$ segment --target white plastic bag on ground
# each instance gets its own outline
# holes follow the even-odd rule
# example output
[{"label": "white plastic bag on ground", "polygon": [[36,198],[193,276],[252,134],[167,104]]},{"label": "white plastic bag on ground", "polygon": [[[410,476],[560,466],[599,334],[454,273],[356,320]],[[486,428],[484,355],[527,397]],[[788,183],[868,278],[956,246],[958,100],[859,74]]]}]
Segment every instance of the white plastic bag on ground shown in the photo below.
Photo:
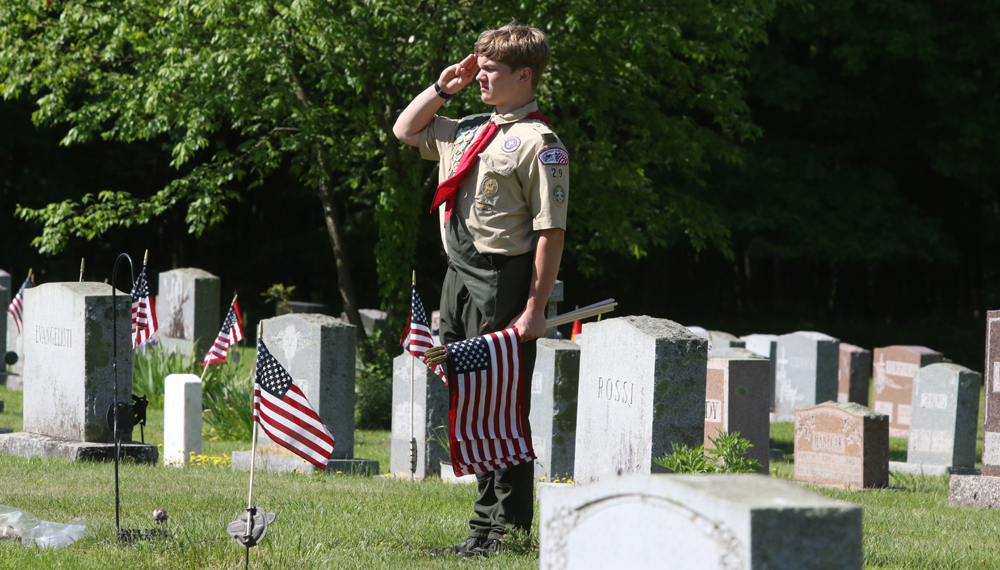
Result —
[{"label": "white plastic bag on ground", "polygon": [[53,548],[64,547],[72,544],[80,538],[89,535],[85,530],[85,521],[82,517],[74,519],[68,524],[40,520],[29,512],[0,504],[0,540],[7,539],[13,539],[26,546],[33,546]]}]

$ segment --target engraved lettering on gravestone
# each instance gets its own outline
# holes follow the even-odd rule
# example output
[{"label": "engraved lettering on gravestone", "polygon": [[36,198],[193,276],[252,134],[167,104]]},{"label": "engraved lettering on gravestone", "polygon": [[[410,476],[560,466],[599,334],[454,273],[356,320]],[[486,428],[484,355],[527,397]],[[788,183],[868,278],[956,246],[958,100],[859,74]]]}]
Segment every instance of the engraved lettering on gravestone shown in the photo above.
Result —
[{"label": "engraved lettering on gravestone", "polygon": [[911,405],[903,404],[897,404],[898,416],[897,423],[904,425],[908,425],[910,424],[912,408]]},{"label": "engraved lettering on gravestone", "polygon": [[862,472],[862,458],[845,455],[827,455],[816,452],[796,452],[796,477],[819,479],[831,479],[838,480],[848,483],[860,483],[861,479],[857,476]]},{"label": "engraved lettering on gravestone", "polygon": [[920,407],[927,409],[946,409],[948,402],[948,394],[922,393],[920,401]]},{"label": "engraved lettering on gravestone", "polygon": [[532,376],[531,389],[531,393],[536,394],[542,394],[542,389],[543,377],[540,372],[534,372]]},{"label": "engraved lettering on gravestone", "polygon": [[721,421],[721,400],[707,399],[705,407],[705,421],[717,422]]},{"label": "engraved lettering on gravestone", "polygon": [[886,363],[886,370],[887,374],[891,375],[908,377],[912,377],[919,367],[917,364],[897,361],[890,361]]},{"label": "engraved lettering on gravestone", "polygon": [[893,402],[877,401],[874,404],[874,408],[876,412],[887,415],[889,418],[890,423],[893,423]]},{"label": "engraved lettering on gravestone", "polygon": [[35,340],[36,344],[43,344],[62,347],[72,347],[72,330],[63,328],[53,327],[44,327],[35,325]]},{"label": "engraved lettering on gravestone", "polygon": [[813,450],[820,452],[826,452],[842,454],[845,453],[845,437],[841,434],[836,434],[820,432],[813,433]]},{"label": "engraved lettering on gravestone", "polygon": [[789,365],[794,368],[811,368],[815,367],[815,359],[804,357],[792,357],[789,361]]},{"label": "engraved lettering on gravestone", "polygon": [[952,450],[951,432],[938,430],[916,430],[910,429],[910,446],[914,451],[925,452],[937,452],[950,453]]},{"label": "engraved lettering on gravestone", "polygon": [[610,402],[613,401],[625,404],[631,409],[634,399],[634,384],[627,381],[615,380],[613,384],[611,379],[605,379],[599,376],[598,381],[598,399],[605,399]]}]

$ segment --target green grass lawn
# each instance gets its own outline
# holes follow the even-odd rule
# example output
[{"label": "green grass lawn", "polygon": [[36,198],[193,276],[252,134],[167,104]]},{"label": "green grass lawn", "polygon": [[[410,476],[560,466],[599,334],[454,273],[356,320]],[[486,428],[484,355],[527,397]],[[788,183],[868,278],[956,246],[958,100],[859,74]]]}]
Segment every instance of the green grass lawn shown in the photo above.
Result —
[{"label": "green grass lawn", "polygon": [[[36,550],[0,542],[0,568],[39,569],[60,568],[242,568],[242,551],[224,531],[246,505],[249,474],[214,465],[173,468],[127,465],[121,467],[122,527],[150,528],[155,507],[169,510],[168,536],[151,542],[123,546],[114,540],[114,471],[110,464],[77,463],[0,456],[0,503],[24,509],[47,521],[68,522],[75,517],[86,516],[90,536],[63,550]],[[338,475],[278,475],[256,473],[254,504],[279,515],[263,544],[251,552],[252,568],[436,568],[441,567],[538,568],[537,529],[527,537],[517,537],[510,551],[492,560],[437,559],[422,552],[427,548],[451,544],[464,538],[475,492],[473,486],[444,484],[435,479],[414,483]],[[854,491],[809,487],[817,493],[861,505],[864,509],[864,551],[866,568],[891,569],[1000,568],[1000,512],[947,507],[948,479],[891,475],[891,489]],[[389,460],[384,431],[357,431],[355,457],[379,460],[384,472]],[[21,394],[0,388],[7,409],[0,415],[0,427],[21,429]],[[218,456],[249,447],[249,442],[204,441],[204,455]],[[772,434],[777,446],[792,454],[792,424],[773,424]],[[145,441],[162,442],[162,410],[151,410]],[[791,460],[771,462],[772,476],[791,478]],[[905,440],[892,440],[893,459],[905,459]]]}]

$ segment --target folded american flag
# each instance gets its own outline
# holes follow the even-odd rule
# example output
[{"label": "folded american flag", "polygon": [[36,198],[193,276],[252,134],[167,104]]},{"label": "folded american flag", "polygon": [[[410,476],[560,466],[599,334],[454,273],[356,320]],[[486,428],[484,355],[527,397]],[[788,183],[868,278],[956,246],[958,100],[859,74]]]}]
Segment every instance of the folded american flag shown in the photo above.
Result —
[{"label": "folded american flag", "polygon": [[452,465],[457,476],[494,470],[535,460],[525,409],[520,339],[515,328],[505,330],[446,345],[451,403],[449,414],[450,449]]},{"label": "folded american flag", "polygon": [[[411,299],[411,315],[400,341],[403,347],[415,357],[426,364],[426,358],[424,354],[428,349],[434,346],[432,335],[428,322],[425,309],[415,286],[413,285]],[[440,363],[432,368],[433,372],[446,382],[448,382],[443,367]]]}]

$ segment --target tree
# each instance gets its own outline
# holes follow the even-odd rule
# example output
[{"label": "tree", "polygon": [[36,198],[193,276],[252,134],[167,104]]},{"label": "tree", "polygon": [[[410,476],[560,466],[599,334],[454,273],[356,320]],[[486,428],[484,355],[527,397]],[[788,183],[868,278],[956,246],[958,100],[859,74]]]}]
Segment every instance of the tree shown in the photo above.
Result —
[{"label": "tree", "polygon": [[[42,252],[58,252],[72,238],[94,239],[113,227],[146,223],[172,208],[186,207],[188,228],[196,235],[225,217],[228,205],[270,173],[286,169],[317,193],[335,256],[340,294],[351,322],[361,328],[343,235],[342,207],[348,200],[373,206],[379,227],[377,255],[380,289],[391,318],[405,318],[418,215],[435,178],[422,167],[415,151],[403,147],[390,133],[396,115],[412,96],[434,80],[442,67],[467,53],[480,29],[505,24],[512,15],[546,30],[554,49],[554,62],[542,84],[538,98],[569,149],[574,166],[569,254],[585,272],[600,270],[600,252],[622,252],[641,257],[652,246],[686,238],[696,249],[711,245],[728,252],[727,228],[701,195],[704,175],[712,161],[740,161],[739,142],[755,136],[741,86],[752,46],[765,40],[764,26],[774,12],[774,0],[639,1],[622,8],[583,1],[525,2],[518,9],[453,2],[303,2],[299,0],[79,0],[9,0],[0,7],[0,89],[7,100],[29,94],[37,106],[36,125],[68,124],[64,145],[95,139],[130,141],[169,137],[177,177],[166,186],[138,193],[114,189],[19,212],[45,225],[35,243]],[[450,113],[484,110],[471,89],[450,103]],[[658,183],[648,173],[669,171],[672,182]]]}]

